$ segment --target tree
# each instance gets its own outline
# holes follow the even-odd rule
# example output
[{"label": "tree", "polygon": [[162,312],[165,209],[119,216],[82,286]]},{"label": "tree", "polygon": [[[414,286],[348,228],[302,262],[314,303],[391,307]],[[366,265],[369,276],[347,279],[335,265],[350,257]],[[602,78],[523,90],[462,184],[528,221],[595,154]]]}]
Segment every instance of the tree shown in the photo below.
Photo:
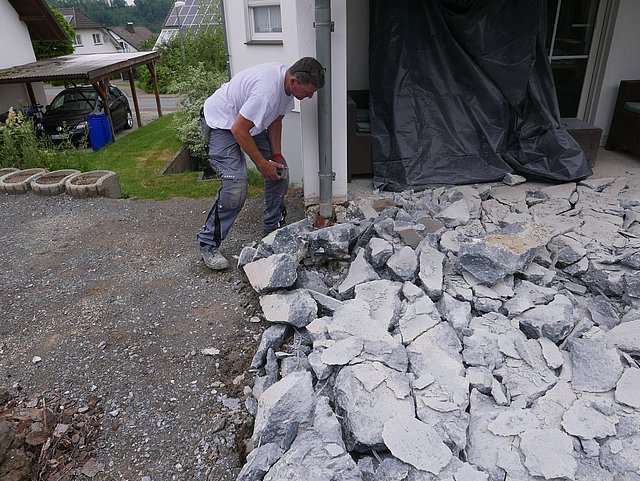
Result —
[{"label": "tree", "polygon": [[69,40],[45,41],[41,41],[37,40],[32,42],[34,52],[37,60],[61,56],[62,55],[72,54],[74,51],[73,40],[76,35],[75,31],[65,19],[63,15],[53,8],[49,7],[51,11],[67,35]]}]

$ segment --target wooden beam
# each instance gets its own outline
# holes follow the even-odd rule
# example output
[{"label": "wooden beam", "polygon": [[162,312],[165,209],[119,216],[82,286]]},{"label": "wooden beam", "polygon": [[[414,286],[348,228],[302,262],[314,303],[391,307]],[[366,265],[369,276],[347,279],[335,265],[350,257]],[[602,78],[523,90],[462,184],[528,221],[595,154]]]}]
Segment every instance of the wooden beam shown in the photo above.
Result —
[{"label": "wooden beam", "polygon": [[103,101],[103,105],[105,113],[109,117],[109,122],[112,138],[112,142],[115,142],[115,134],[112,117],[109,106],[108,97],[108,81],[105,83],[104,79],[103,79],[91,84],[98,93]]},{"label": "wooden beam", "polygon": [[128,73],[130,86],[132,94],[137,121],[139,128],[142,124],[139,106],[135,84],[133,74],[133,69],[130,68]]},{"label": "wooden beam", "polygon": [[155,62],[153,61],[147,64],[147,68],[148,67],[152,75],[153,84],[154,88],[157,110],[159,117],[162,117],[162,113],[160,99],[158,90],[157,79],[156,75]]}]

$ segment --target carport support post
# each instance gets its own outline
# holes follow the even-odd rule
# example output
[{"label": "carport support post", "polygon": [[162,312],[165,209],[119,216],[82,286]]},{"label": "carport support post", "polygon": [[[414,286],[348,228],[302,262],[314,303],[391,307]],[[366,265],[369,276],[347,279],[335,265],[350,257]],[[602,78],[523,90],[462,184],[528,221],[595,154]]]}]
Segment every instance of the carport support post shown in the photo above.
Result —
[{"label": "carport support post", "polygon": [[157,110],[159,117],[162,117],[162,113],[160,99],[158,89],[156,73],[155,66],[155,62],[151,62],[146,64],[150,71],[152,78],[156,100]]},{"label": "carport support post", "polygon": [[129,69],[129,81],[132,94],[137,121],[138,127],[142,126],[141,118],[138,101],[133,74],[133,69]]},{"label": "carport support post", "polygon": [[26,85],[26,86],[30,100],[32,106],[34,106],[38,103],[37,102],[33,88],[31,82],[27,82]]}]

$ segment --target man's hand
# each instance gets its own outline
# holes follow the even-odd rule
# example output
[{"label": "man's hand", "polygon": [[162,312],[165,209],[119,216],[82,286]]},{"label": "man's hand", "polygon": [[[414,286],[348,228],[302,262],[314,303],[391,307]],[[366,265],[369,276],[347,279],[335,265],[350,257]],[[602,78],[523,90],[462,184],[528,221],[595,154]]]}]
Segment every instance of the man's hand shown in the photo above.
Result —
[{"label": "man's hand", "polygon": [[265,178],[271,180],[276,180],[280,179],[280,173],[283,165],[277,162],[266,160],[257,165],[258,169]]}]

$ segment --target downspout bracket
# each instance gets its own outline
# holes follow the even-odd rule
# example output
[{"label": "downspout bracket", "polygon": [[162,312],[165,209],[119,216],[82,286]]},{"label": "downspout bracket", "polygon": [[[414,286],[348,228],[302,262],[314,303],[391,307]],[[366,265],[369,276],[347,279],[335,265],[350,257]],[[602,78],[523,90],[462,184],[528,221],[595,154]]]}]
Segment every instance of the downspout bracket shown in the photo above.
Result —
[{"label": "downspout bracket", "polygon": [[335,23],[334,21],[326,22],[320,22],[314,21],[313,23],[313,27],[316,28],[324,28],[329,27],[331,32],[335,32]]}]

